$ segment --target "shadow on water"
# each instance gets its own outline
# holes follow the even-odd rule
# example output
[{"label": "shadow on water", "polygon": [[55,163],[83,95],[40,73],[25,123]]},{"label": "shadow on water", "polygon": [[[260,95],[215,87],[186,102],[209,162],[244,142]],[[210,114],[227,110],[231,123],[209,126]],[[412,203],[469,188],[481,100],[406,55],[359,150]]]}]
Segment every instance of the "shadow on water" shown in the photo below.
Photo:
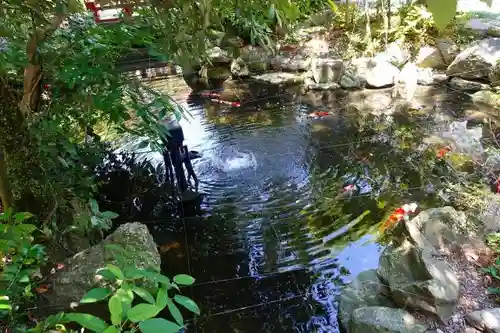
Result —
[{"label": "shadow on water", "polygon": [[[232,98],[241,101],[241,107],[234,108],[218,105],[192,92],[182,103],[193,117],[182,122],[188,147],[201,152],[202,158],[193,161],[203,198],[199,212],[184,207],[170,207],[175,214],[165,215],[165,211],[149,208],[147,214],[129,215],[130,220],[139,220],[148,225],[162,255],[162,271],[167,275],[186,273],[196,277],[195,286],[182,290],[200,305],[203,314],[189,325],[188,331],[195,327],[198,332],[338,332],[335,297],[343,283],[362,271],[376,267],[382,246],[376,242],[380,224],[398,207],[405,203],[418,202],[421,209],[437,205],[436,191],[447,177],[452,177],[448,165],[436,158],[436,151],[423,144],[424,137],[443,121],[448,121],[458,115],[444,115],[442,119],[432,112],[417,114],[404,110],[390,115],[363,113],[345,107],[347,99],[355,100],[363,97],[339,95],[321,103],[322,109],[335,110],[332,117],[311,121],[305,116],[319,107],[290,90],[250,83],[242,89],[243,95],[233,93]],[[144,186],[142,203],[151,199],[156,205],[163,189],[148,183]],[[153,165],[159,161],[158,153],[151,152],[140,156],[156,161],[146,168],[150,180],[157,171]],[[428,94],[433,100],[421,100],[426,104],[445,103],[447,98],[437,101],[439,94]],[[171,93],[157,80],[155,88]],[[150,185],[157,190],[145,190]],[[343,190],[349,184],[352,191]]]}]

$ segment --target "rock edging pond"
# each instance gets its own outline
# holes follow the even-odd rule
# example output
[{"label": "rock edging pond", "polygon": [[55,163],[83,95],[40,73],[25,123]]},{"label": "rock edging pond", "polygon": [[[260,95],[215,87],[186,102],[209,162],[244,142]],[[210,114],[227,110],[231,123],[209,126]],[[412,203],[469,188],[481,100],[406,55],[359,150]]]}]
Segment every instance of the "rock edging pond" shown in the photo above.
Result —
[{"label": "rock edging pond", "polygon": [[348,285],[344,288],[339,298],[339,306],[338,317],[341,331],[349,333],[371,332],[375,333],[382,332],[416,333],[423,332],[473,332],[471,329],[487,332],[499,332],[500,322],[500,308],[495,309],[493,304],[487,299],[486,288],[481,280],[481,274],[477,274],[477,267],[471,264],[479,255],[489,252],[483,241],[484,226],[480,227],[469,221],[464,212],[458,212],[450,206],[423,211],[410,221],[402,222],[395,228],[393,241],[383,252],[377,269],[362,272]]},{"label": "rock edging pond", "polygon": [[[452,89],[470,93],[478,92],[473,99],[477,101],[500,106],[497,100],[491,96],[491,89],[500,84],[500,38],[490,37],[476,41],[461,50],[454,42],[448,39],[437,40],[434,46],[424,46],[413,56],[406,46],[396,42],[389,44],[385,51],[369,58],[357,58],[349,60],[343,60],[331,53],[329,43],[318,36],[292,47],[283,47],[273,54],[260,47],[246,46],[239,50],[239,57],[233,59],[227,52],[215,46],[209,53],[213,67],[208,67],[204,73],[207,79],[225,80],[232,77],[250,78],[272,84],[283,85],[301,84],[305,90],[376,89],[396,87],[395,91],[404,97],[416,85],[430,86],[446,84]],[[185,77],[189,85],[194,79],[191,74],[201,72],[200,68],[184,69]]]}]

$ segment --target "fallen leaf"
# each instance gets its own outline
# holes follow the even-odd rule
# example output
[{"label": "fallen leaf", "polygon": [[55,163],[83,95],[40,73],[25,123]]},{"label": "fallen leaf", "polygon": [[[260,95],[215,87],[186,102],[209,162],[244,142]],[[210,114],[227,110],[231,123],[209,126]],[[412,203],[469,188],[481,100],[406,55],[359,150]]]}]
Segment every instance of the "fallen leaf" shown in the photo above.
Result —
[{"label": "fallen leaf", "polygon": [[44,293],[48,291],[49,287],[48,285],[40,285],[39,287],[35,288],[35,290],[37,294],[41,294]]}]

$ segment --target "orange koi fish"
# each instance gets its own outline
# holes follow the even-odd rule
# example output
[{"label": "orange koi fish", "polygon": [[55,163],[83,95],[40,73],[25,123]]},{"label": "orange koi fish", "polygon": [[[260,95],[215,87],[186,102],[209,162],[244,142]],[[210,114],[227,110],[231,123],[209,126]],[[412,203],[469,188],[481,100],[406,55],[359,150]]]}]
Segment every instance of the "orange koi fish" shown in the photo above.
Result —
[{"label": "orange koi fish", "polygon": [[417,208],[417,204],[415,203],[411,203],[413,204],[406,204],[394,210],[393,212],[384,223],[383,223],[379,229],[382,232],[398,223],[402,220],[407,216],[415,212]]},{"label": "orange koi fish", "polygon": [[444,147],[438,150],[437,154],[436,152],[436,157],[439,158],[443,158],[448,152],[452,150],[453,149],[449,146],[445,146],[447,147]]}]

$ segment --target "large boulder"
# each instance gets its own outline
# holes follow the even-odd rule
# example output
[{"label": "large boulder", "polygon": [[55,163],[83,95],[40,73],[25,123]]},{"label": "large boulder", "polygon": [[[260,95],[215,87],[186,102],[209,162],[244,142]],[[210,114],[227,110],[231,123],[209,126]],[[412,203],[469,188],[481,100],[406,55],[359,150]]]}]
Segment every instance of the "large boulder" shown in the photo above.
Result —
[{"label": "large boulder", "polygon": [[304,55],[300,53],[292,52],[282,52],[271,59],[271,66],[274,70],[288,72],[303,72],[309,70],[311,64],[312,58],[308,55]]},{"label": "large boulder", "polygon": [[386,247],[379,261],[378,274],[379,278],[389,286],[391,297],[398,307],[418,310],[435,314],[445,323],[452,315],[458,302],[460,285],[456,275],[448,264],[435,258],[433,254],[433,249],[416,247],[408,240],[404,240],[399,246],[393,245]]},{"label": "large boulder", "polygon": [[279,72],[270,72],[272,73],[267,73],[256,75],[251,76],[253,79],[276,85],[290,85],[304,83],[305,75],[299,73]]},{"label": "large boulder", "polygon": [[421,68],[445,69],[447,67],[443,59],[441,52],[435,47],[427,46],[423,46],[419,51],[416,58],[416,65]]},{"label": "large boulder", "polygon": [[360,273],[350,284],[343,288],[341,295],[339,297],[339,301],[338,316],[339,324],[345,332],[349,332],[349,326],[353,312],[357,309],[372,306],[380,306],[393,307],[392,303],[388,298],[388,289],[378,278],[376,270],[369,270]]},{"label": "large boulder", "polygon": [[344,66],[342,60],[336,59],[318,59],[314,57],[311,64],[311,70],[313,79],[315,83],[320,84],[325,84],[338,83],[343,73]]},{"label": "large boulder", "polygon": [[481,82],[475,81],[467,80],[457,77],[452,77],[448,84],[450,87],[456,90],[467,92],[477,91],[482,90],[487,90],[491,88],[489,84]]},{"label": "large boulder", "polygon": [[443,61],[446,65],[450,65],[459,53],[460,51],[457,45],[452,40],[448,39],[439,39],[436,41],[436,45],[442,56]]},{"label": "large boulder", "polygon": [[411,57],[409,50],[402,46],[402,42],[391,42],[387,47],[385,51],[378,54],[373,58],[378,62],[386,62],[391,64],[399,68],[403,66]]},{"label": "large boulder", "polygon": [[363,88],[366,84],[366,72],[368,67],[368,63],[369,59],[365,58],[356,58],[345,64],[343,74],[340,80],[340,84],[342,88],[347,89],[358,89]]},{"label": "large boulder", "polygon": [[160,272],[160,256],[153,238],[144,224],[135,222],[122,225],[114,232],[110,235],[101,243],[76,254],[72,257],[63,262],[64,268],[56,272],[52,277],[52,286],[51,291],[43,294],[47,299],[50,306],[65,308],[69,308],[72,303],[79,301],[86,292],[97,286],[101,286],[105,284],[101,277],[96,275],[97,271],[109,263],[117,265],[116,251],[107,248],[105,245],[110,244],[118,245],[124,248],[129,254],[125,260],[127,264],[137,268],[150,268]]},{"label": "large boulder", "polygon": [[477,91],[476,93],[472,94],[472,99],[474,103],[480,103],[485,104],[491,106],[495,108],[499,108],[500,106],[500,95],[492,91],[487,90],[483,90],[481,91]]},{"label": "large boulder", "polygon": [[500,333],[500,308],[495,308],[489,309],[479,311],[475,311],[470,313],[466,316],[466,320],[470,325],[479,330],[490,333]]},{"label": "large boulder", "polygon": [[373,88],[381,88],[391,86],[394,84],[395,80],[401,71],[394,65],[387,61],[381,61],[376,59],[368,60],[366,74],[365,79],[366,77],[367,86]]},{"label": "large boulder", "polygon": [[250,72],[255,72],[264,71],[270,68],[271,58],[269,52],[265,48],[249,45],[240,49],[240,57],[246,64]]},{"label": "large boulder", "polygon": [[466,79],[474,80],[475,79],[484,79],[489,77],[500,58],[500,38],[487,38],[472,44],[459,54],[449,66],[446,73],[450,76],[457,76]]},{"label": "large boulder", "polygon": [[408,101],[412,100],[415,94],[417,88],[418,80],[418,69],[415,63],[409,62],[404,65],[401,71],[395,80],[395,86],[393,92],[393,97],[402,99]]},{"label": "large boulder", "polygon": [[404,310],[377,306],[365,307],[355,310],[352,316],[349,333],[414,333],[424,333],[428,330],[425,326],[418,324],[416,319],[411,314]]}]

